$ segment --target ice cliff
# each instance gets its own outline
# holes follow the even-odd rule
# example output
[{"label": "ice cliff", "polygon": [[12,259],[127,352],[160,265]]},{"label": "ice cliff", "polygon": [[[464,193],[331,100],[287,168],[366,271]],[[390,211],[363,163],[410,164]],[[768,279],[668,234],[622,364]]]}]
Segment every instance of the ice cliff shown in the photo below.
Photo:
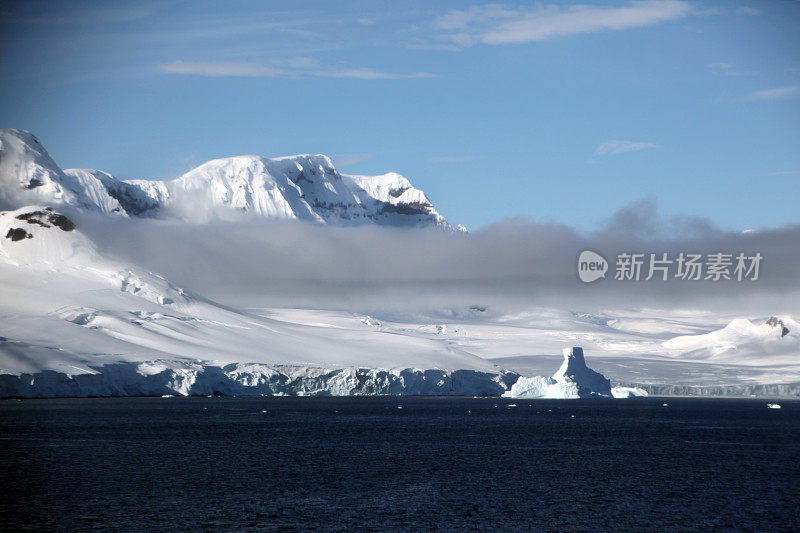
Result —
[{"label": "ice cliff", "polygon": [[126,362],[107,365],[93,369],[91,373],[71,374],[53,371],[0,376],[0,397],[25,397],[149,396],[170,395],[280,396],[364,396],[368,395],[499,396],[518,378],[518,374],[507,372],[483,372],[471,370],[405,369],[390,370],[361,368],[328,369],[319,367],[252,364],[231,364],[223,366],[198,363],[180,363],[173,361],[151,361],[142,363]]},{"label": "ice cliff", "polygon": [[625,398],[648,395],[642,388],[616,387],[612,390],[608,379],[585,366],[581,348],[565,348],[563,366],[551,377],[522,377],[513,372],[501,371],[422,369],[328,368],[312,366],[231,363],[226,365],[168,360],[118,362],[93,367],[77,373],[51,370],[0,375],[0,397],[50,397],[198,395],[253,396],[336,396],[401,395],[454,396],[502,396],[516,398],[566,399],[600,397]]}]

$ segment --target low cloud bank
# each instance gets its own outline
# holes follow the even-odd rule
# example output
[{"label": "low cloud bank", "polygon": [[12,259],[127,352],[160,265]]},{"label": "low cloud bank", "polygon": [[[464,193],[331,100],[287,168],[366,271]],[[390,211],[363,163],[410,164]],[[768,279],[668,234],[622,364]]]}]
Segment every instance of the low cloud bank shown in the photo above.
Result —
[{"label": "low cloud bank", "polygon": [[[196,225],[154,220],[113,220],[77,213],[81,227],[104,252],[163,275],[179,285],[223,303],[256,307],[299,306],[367,311],[375,309],[404,311],[440,309],[466,309],[472,305],[502,308],[507,311],[535,306],[557,306],[581,311],[625,307],[662,307],[694,309],[742,309],[743,313],[788,313],[796,311],[800,284],[797,274],[800,261],[800,225],[741,233],[724,232],[702,217],[661,217],[654,202],[642,201],[618,211],[601,230],[585,235],[566,225],[543,224],[522,218],[505,220],[468,234],[376,227],[329,227],[291,221],[278,222],[252,219]],[[758,281],[688,281],[679,279],[627,281],[614,280],[616,256],[623,252],[677,256],[678,252],[762,254]],[[586,249],[596,251],[610,262],[606,278],[587,284],[578,280],[577,256]],[[642,279],[647,275],[647,265],[643,266]]]}]

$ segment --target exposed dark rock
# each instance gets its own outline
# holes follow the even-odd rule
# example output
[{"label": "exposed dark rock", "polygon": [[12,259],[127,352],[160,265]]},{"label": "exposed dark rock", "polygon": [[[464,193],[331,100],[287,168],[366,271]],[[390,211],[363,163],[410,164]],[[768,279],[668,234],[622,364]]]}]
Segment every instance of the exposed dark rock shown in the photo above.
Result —
[{"label": "exposed dark rock", "polygon": [[100,180],[103,185],[110,196],[117,200],[125,212],[131,215],[147,217],[156,215],[160,207],[158,201],[150,197],[138,186],[114,179],[103,174],[99,173],[96,177]]},{"label": "exposed dark rock", "polygon": [[75,229],[75,224],[65,216],[61,214],[53,212],[51,208],[47,208],[43,211],[36,211],[22,214],[15,216],[16,219],[25,221],[31,224],[39,225],[45,228],[50,228],[51,224],[60,228],[64,231],[71,231]]},{"label": "exposed dark rock", "polygon": [[43,219],[49,215],[49,213],[42,211],[35,211],[32,212],[21,214],[15,217],[16,219],[25,221],[31,224],[36,224],[46,228],[51,227]]},{"label": "exposed dark rock", "polygon": [[27,231],[21,228],[10,228],[5,237],[14,241],[18,241],[22,240],[26,238],[32,238],[32,235],[28,234]]},{"label": "exposed dark rock", "polygon": [[65,231],[71,231],[75,229],[75,224],[69,219],[65,216],[61,214],[53,213],[48,218],[49,222]]},{"label": "exposed dark rock", "polygon": [[29,182],[25,187],[25,189],[30,190],[38,187],[43,185],[44,183],[40,180],[37,178],[32,178]]},{"label": "exposed dark rock", "polygon": [[780,328],[781,332],[781,337],[785,337],[790,331],[784,324],[782,320],[777,318],[778,317],[773,316],[766,321],[766,324],[775,327]]},{"label": "exposed dark rock", "polygon": [[405,215],[424,215],[429,213],[430,206],[419,202],[412,202],[414,203],[400,204],[396,204],[384,203],[380,210],[380,214],[387,213],[395,213]]},{"label": "exposed dark rock", "polygon": [[[307,176],[305,172],[306,171],[301,171],[298,175],[293,178],[290,180],[296,184],[300,183],[301,181],[305,181],[309,183],[309,184],[313,184],[315,182]],[[314,169],[310,169],[311,174],[313,175],[315,174],[313,170]]]}]

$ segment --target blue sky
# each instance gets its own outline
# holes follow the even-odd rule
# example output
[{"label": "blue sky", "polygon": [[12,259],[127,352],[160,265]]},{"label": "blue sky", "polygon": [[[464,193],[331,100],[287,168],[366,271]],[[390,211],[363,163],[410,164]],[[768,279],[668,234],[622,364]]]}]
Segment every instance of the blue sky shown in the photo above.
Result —
[{"label": "blue sky", "polygon": [[62,167],[94,167],[127,177],[172,178],[209,159],[242,154],[277,156],[309,152],[330,154],[343,172],[371,174],[399,171],[424,190],[449,221],[476,228],[513,215],[566,223],[585,229],[595,228],[619,208],[644,198],[656,202],[662,215],[704,215],[726,230],[800,223],[800,3],[793,1],[735,2],[641,1],[637,2],[523,3],[413,2],[140,2],[126,7],[117,2],[3,2],[0,13],[0,126],[32,130]]}]

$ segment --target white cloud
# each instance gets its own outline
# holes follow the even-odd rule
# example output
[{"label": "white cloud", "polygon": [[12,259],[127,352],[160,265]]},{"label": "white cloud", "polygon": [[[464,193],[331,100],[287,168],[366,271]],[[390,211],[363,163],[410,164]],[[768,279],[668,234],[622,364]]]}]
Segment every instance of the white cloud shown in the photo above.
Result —
[{"label": "white cloud", "polygon": [[468,28],[473,25],[483,23],[492,20],[515,18],[519,12],[515,10],[499,5],[488,5],[484,6],[473,6],[466,10],[453,10],[441,16],[437,21],[437,25],[441,28],[447,30],[463,30]]},{"label": "white cloud", "polygon": [[402,45],[409,49],[416,50],[447,51],[457,51],[461,49],[454,44],[440,43],[435,43],[422,39],[415,38]]},{"label": "white cloud", "polygon": [[761,14],[761,10],[748,6],[743,6],[737,9],[733,12],[737,15],[753,16]]},{"label": "white cloud", "polygon": [[184,62],[179,60],[159,65],[157,69],[164,73],[216,77],[320,77],[362,79],[400,79],[436,77],[435,74],[421,72],[413,73],[395,73],[380,71],[369,68],[326,68],[311,60],[302,58],[288,61],[284,66],[276,66],[247,62]]},{"label": "white cloud", "polygon": [[514,9],[498,5],[474,6],[469,9],[451,11],[436,20],[437,27],[450,33],[447,38],[463,47],[478,42],[488,44],[505,44],[524,43],[606,30],[618,30],[655,25],[659,23],[677,20],[690,14],[692,7],[688,2],[677,0],[647,0],[616,7],[581,5],[569,6],[549,5],[526,9]]},{"label": "white cloud", "polygon": [[429,158],[429,162],[440,163],[451,163],[466,162],[471,161],[475,158],[472,156],[441,156],[437,157],[433,157]]},{"label": "white cloud", "polygon": [[[163,274],[174,283],[223,302],[234,299],[255,307],[269,301],[271,307],[336,306],[354,311],[373,306],[384,310],[437,309],[440,314],[478,303],[510,312],[509,307],[554,304],[564,307],[625,306],[634,301],[640,306],[695,303],[707,308],[713,300],[729,308],[731,297],[738,305],[775,294],[779,304],[785,305],[800,289],[796,266],[800,260],[800,226],[761,230],[755,236],[720,230],[703,217],[663,215],[654,200],[644,200],[622,207],[596,232],[585,234],[563,224],[540,224],[524,219],[512,219],[465,234],[428,230],[374,226],[342,227],[253,219],[231,222],[217,221],[202,228],[150,219],[118,220],[81,213],[76,221],[105,254],[136,263],[147,270]],[[575,260],[581,250],[593,249],[610,258],[623,251],[661,252],[695,251],[700,253],[750,251],[756,248],[771,266],[756,283],[687,283],[676,280],[651,284],[601,283],[589,290],[575,278]]]},{"label": "white cloud", "polygon": [[338,167],[345,167],[356,164],[368,159],[372,156],[368,154],[357,154],[359,155],[354,155],[342,157],[335,160],[335,165]]},{"label": "white cloud", "polygon": [[655,144],[647,142],[639,142],[615,140],[609,140],[600,144],[594,152],[595,156],[614,155],[628,152],[656,148]]},{"label": "white cloud", "polygon": [[714,74],[726,76],[751,76],[757,74],[752,71],[745,71],[736,69],[732,64],[725,62],[717,62],[709,65],[709,68]]},{"label": "white cloud", "polygon": [[775,100],[794,97],[800,95],[800,85],[793,85],[758,91],[750,94],[750,98],[754,100]]},{"label": "white cloud", "polygon": [[351,69],[318,70],[305,73],[312,76],[321,77],[367,79],[399,79],[426,78],[438,77],[435,74],[422,72],[410,73],[393,73],[378,71],[368,68],[349,68]]},{"label": "white cloud", "polygon": [[257,64],[244,62],[184,62],[179,60],[164,64],[158,66],[159,70],[166,73],[219,77],[231,76],[242,77],[274,77],[287,75],[288,71],[278,68],[269,67]]}]

